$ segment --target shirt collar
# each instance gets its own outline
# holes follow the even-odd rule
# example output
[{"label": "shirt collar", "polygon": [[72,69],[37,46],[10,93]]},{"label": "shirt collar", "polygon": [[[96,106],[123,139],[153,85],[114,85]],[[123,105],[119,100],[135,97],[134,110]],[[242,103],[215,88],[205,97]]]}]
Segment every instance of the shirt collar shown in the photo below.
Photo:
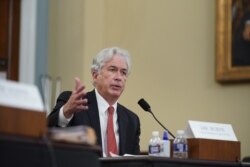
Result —
[{"label": "shirt collar", "polygon": [[[109,105],[107,101],[101,96],[96,88],[95,87],[95,91],[98,107],[100,112],[104,112],[108,109]],[[114,111],[116,111],[117,107],[117,100],[112,106],[114,107]]]}]

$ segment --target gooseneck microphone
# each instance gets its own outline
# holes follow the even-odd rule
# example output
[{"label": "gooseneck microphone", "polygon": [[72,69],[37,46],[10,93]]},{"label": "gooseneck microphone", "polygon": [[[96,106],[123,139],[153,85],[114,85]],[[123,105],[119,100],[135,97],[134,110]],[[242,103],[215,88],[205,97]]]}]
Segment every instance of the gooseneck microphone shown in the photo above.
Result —
[{"label": "gooseneck microphone", "polygon": [[168,131],[168,132],[174,139],[175,137],[161,122],[157,119],[153,113],[149,104],[142,98],[138,101],[138,103],[144,111],[149,112],[150,112],[156,121],[167,131]]}]

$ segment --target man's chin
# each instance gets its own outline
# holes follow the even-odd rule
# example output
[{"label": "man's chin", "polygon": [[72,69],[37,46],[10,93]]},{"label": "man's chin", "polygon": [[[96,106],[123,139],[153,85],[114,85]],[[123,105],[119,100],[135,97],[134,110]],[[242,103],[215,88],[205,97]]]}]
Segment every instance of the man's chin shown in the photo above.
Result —
[{"label": "man's chin", "polygon": [[112,90],[111,95],[114,97],[119,98],[121,96],[122,92],[123,91],[117,90]]}]

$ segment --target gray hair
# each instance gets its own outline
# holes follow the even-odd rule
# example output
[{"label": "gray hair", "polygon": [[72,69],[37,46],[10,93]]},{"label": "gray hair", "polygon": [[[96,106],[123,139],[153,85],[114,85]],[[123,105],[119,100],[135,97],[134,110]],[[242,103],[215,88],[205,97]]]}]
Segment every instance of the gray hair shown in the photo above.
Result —
[{"label": "gray hair", "polygon": [[99,73],[100,71],[107,61],[109,61],[113,56],[117,54],[118,55],[122,57],[123,57],[127,64],[128,70],[128,74],[130,73],[131,67],[131,62],[130,55],[128,51],[118,47],[112,47],[110,48],[106,48],[100,51],[93,60],[92,63],[91,67],[91,71],[92,73],[95,72]]}]

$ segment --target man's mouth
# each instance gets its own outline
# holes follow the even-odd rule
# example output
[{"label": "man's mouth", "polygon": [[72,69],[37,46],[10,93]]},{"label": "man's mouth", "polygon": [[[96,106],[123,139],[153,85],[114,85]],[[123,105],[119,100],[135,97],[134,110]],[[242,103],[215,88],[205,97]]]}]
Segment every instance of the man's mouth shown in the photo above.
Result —
[{"label": "man's mouth", "polygon": [[119,85],[111,85],[112,89],[119,90],[121,89],[121,86]]}]

